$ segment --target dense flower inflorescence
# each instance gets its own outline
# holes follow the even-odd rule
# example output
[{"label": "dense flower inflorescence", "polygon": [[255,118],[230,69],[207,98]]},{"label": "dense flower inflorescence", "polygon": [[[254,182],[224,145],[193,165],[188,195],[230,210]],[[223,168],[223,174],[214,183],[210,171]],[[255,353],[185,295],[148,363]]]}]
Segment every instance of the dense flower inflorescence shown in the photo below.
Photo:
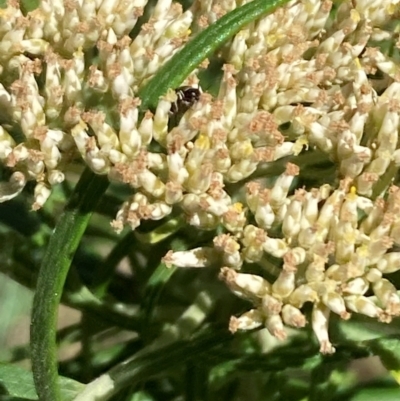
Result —
[{"label": "dense flower inflorescence", "polygon": [[[346,320],[353,311],[387,322],[400,314],[400,299],[386,274],[400,270],[400,189],[392,184],[399,167],[400,92],[399,35],[394,27],[400,0],[344,1],[334,9],[328,0],[295,1],[241,30],[219,54],[225,61],[218,96],[202,93],[198,102],[186,111],[175,127],[171,128],[171,104],[177,100],[173,89],[160,100],[156,109],[140,116],[139,88],[194,34],[244,2],[199,0],[183,13],[182,6],[169,0],[159,0],[148,20],[133,40],[128,35],[143,12],[146,0],[70,1],[41,1],[38,9],[23,16],[15,0],[0,12],[0,101],[4,123],[0,127],[0,162],[12,171],[9,181],[0,183],[0,202],[18,196],[28,181],[36,181],[33,208],[39,210],[50,196],[52,186],[62,183],[69,166],[80,157],[93,171],[134,187],[136,193],[123,204],[112,225],[119,232],[126,224],[135,229],[146,219],[159,220],[169,215],[174,208],[183,211],[189,224],[199,230],[223,229],[210,246],[179,252],[170,252],[164,257],[165,264],[186,267],[222,266],[220,277],[235,294],[253,303],[253,309],[230,322],[231,331],[252,329],[264,325],[276,338],[286,338],[284,326],[303,327],[307,323],[301,307],[306,303],[313,303],[312,326],[324,353],[335,351],[328,337],[328,322],[331,311]],[[239,270],[257,263],[277,278],[270,282],[260,276]],[[325,176],[316,166],[328,161],[335,171]],[[150,145],[155,140],[166,152],[155,152]],[[300,185],[310,176],[321,185]],[[187,80],[186,85],[198,85],[195,72]],[[281,268],[271,267],[270,256],[277,259]],[[15,126],[20,127],[22,139],[15,135]],[[384,51],[382,43],[393,50]]]}]

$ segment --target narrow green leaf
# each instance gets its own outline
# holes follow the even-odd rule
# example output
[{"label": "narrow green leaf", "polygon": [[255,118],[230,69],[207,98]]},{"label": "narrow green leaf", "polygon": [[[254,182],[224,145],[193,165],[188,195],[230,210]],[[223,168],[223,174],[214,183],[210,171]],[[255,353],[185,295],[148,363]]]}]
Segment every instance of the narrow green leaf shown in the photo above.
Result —
[{"label": "narrow green leaf", "polygon": [[149,338],[150,327],[151,328],[150,324],[153,312],[156,304],[159,298],[161,292],[165,285],[169,280],[172,276],[176,269],[175,267],[169,268],[163,263],[160,263],[156,269],[151,276],[146,286],[144,295],[143,300],[141,303],[141,335],[145,341]]},{"label": "narrow green leaf", "polygon": [[36,388],[41,401],[57,401],[61,400],[60,390],[58,381],[56,333],[57,313],[66,277],[70,267],[72,259],[98,200],[105,191],[108,185],[107,177],[96,175],[86,168],[77,184],[69,202],[56,227],[47,247],[37,280],[36,290],[33,302],[31,333],[31,353],[33,372]]},{"label": "narrow green leaf", "polygon": [[[177,269],[174,267],[168,268],[164,263],[160,263],[150,276],[145,286],[143,299],[141,303],[142,335],[146,338],[147,336],[153,311],[162,290],[173,274]],[[184,241],[179,238],[175,238],[170,242],[169,248],[174,251],[187,249]]]},{"label": "narrow green leaf", "polygon": [[161,67],[157,74],[157,79],[153,79],[140,91],[139,96],[141,100],[141,109],[145,111],[150,108],[154,108],[158,102],[159,97],[166,93],[169,88],[177,88],[187,76],[205,59],[210,56],[223,44],[239,31],[247,24],[270,13],[278,7],[283,5],[290,0],[254,0],[241,7],[235,9],[225,15],[216,22],[200,33],[194,38],[180,51]]},{"label": "narrow green leaf", "polygon": [[139,382],[148,380],[164,371],[177,367],[190,360],[194,361],[203,353],[225,345],[232,340],[231,334],[226,331],[218,331],[215,328],[191,340],[179,341],[175,343],[144,354],[139,357],[135,356],[128,360],[114,367],[107,373],[87,385],[84,391],[75,398],[74,401],[96,401],[100,400],[105,401],[124,387],[134,385]]},{"label": "narrow green leaf", "polygon": [[400,340],[398,336],[390,338],[384,338],[376,340],[370,342],[369,346],[373,353],[379,356],[382,363],[387,370],[391,372],[394,377],[398,380],[400,368]]}]

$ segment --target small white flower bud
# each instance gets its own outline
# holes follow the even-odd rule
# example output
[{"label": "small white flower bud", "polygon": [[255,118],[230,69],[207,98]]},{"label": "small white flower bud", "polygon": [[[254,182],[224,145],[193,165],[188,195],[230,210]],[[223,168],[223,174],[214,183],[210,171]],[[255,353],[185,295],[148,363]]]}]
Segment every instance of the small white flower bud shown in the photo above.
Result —
[{"label": "small white flower bud", "polygon": [[178,251],[176,252],[170,251],[163,257],[162,261],[169,267],[173,266],[189,268],[200,268],[205,267],[213,263],[211,262],[216,259],[216,250],[212,248],[203,247],[199,247],[191,250],[185,251]]},{"label": "small white flower bud", "polygon": [[385,202],[382,198],[378,198],[375,202],[370,210],[365,210],[367,214],[366,218],[362,222],[360,226],[360,231],[368,235],[370,234],[377,225],[379,225],[383,218],[383,211],[385,206]]},{"label": "small white flower bud", "polygon": [[249,274],[239,273],[234,270],[227,267],[225,267],[220,270],[219,278],[225,282],[231,290],[237,295],[243,298],[256,300],[270,293],[271,287],[270,283],[264,279],[260,276]]},{"label": "small white flower bud", "polygon": [[295,165],[288,162],[285,173],[278,177],[270,193],[270,202],[272,207],[276,210],[285,202],[291,184],[292,184],[294,177],[299,174],[299,167]]},{"label": "small white flower bud", "polygon": [[335,352],[335,349],[329,340],[328,330],[328,326],[330,311],[325,305],[319,304],[315,304],[313,309],[312,316],[312,324],[313,330],[317,338],[320,345],[320,352],[324,354],[331,354]]},{"label": "small white flower bud", "polygon": [[276,257],[280,258],[284,256],[288,250],[289,248],[285,241],[281,239],[267,237],[263,243],[263,247],[264,251]]},{"label": "small white flower bud", "polygon": [[264,317],[261,312],[255,309],[253,309],[238,317],[239,318],[233,316],[230,318],[229,327],[229,332],[234,333],[238,330],[251,330],[260,327],[264,321]]},{"label": "small white flower bud", "polygon": [[289,300],[290,304],[298,308],[300,308],[307,302],[315,303],[318,299],[318,295],[316,291],[308,285],[307,284],[303,284],[303,285],[298,286],[292,293],[289,298]]},{"label": "small white flower bud", "polygon": [[323,295],[321,299],[322,303],[326,305],[330,310],[339,315],[342,319],[347,320],[349,319],[351,315],[346,310],[345,302],[344,301],[342,297],[337,293],[332,292],[328,292],[324,294]]},{"label": "small white flower bud", "polygon": [[299,234],[301,227],[302,210],[303,202],[303,195],[297,194],[291,201],[287,208],[284,218],[283,217],[282,231],[285,237],[289,240],[293,239]]},{"label": "small white flower bud", "polygon": [[395,286],[386,279],[382,279],[375,282],[372,288],[374,293],[377,297],[380,303],[388,314],[394,316],[398,316],[400,313],[400,298],[398,294]]},{"label": "small white flower bud", "polygon": [[306,193],[305,198],[303,205],[303,212],[301,216],[300,226],[302,231],[310,227],[317,221],[318,215],[318,203],[321,199],[320,195],[318,190],[314,189]]},{"label": "small white flower bud", "polygon": [[259,201],[254,214],[254,217],[259,227],[263,229],[267,229],[271,228],[272,224],[273,224],[275,219],[275,215],[268,201],[265,197],[262,197],[262,194],[266,194],[269,192],[263,192],[260,196]]},{"label": "small white flower bud", "polygon": [[284,324],[287,325],[298,328],[305,327],[306,323],[306,319],[305,317],[299,309],[289,304],[285,304],[282,309],[282,313],[281,313]]},{"label": "small white flower bud", "polygon": [[384,315],[383,310],[376,305],[371,299],[364,296],[358,295],[350,295],[344,297],[347,308],[355,312],[374,318],[379,318],[379,320],[382,320]]},{"label": "small white flower bud", "polygon": [[382,276],[382,272],[379,269],[375,268],[370,268],[366,274],[365,273],[365,277],[370,283],[374,283],[381,280]]},{"label": "small white flower bud", "polygon": [[215,248],[223,252],[222,262],[224,265],[238,269],[241,267],[242,263],[241,255],[239,251],[240,247],[239,243],[231,236],[227,234],[222,234],[216,237],[213,240]]},{"label": "small white flower bud", "polygon": [[[0,126],[0,160],[4,162],[4,161],[11,152],[15,145],[16,145],[14,140],[2,126]],[[1,98],[1,92],[0,94],[0,100]]]},{"label": "small white flower bud", "polygon": [[32,206],[32,210],[38,210],[42,207],[49,197],[51,193],[51,190],[49,186],[42,182],[40,182],[35,186],[34,195],[34,202]]},{"label": "small white flower bud", "polygon": [[11,176],[8,182],[0,182],[0,203],[10,200],[17,196],[20,192],[21,193],[26,183],[26,178],[24,174],[20,172],[14,172]]},{"label": "small white flower bud", "polygon": [[387,253],[381,257],[377,263],[377,267],[383,274],[387,274],[395,272],[399,270],[400,270],[400,252],[390,252],[392,253]]},{"label": "small white flower bud", "polygon": [[268,316],[265,322],[265,325],[270,334],[280,340],[285,340],[287,336],[286,331],[285,331],[281,317],[279,314],[274,314],[276,315],[272,315]]},{"label": "small white flower bud", "polygon": [[275,315],[280,313],[282,308],[282,302],[273,296],[268,294],[267,294],[262,297],[261,310],[267,315]]},{"label": "small white flower bud", "polygon": [[369,282],[366,278],[362,277],[358,277],[342,285],[342,291],[348,295],[348,294],[355,295],[363,295],[368,291],[370,283]]},{"label": "small white flower bud", "polygon": [[48,172],[48,176],[47,177],[48,181],[51,186],[56,185],[61,183],[65,180],[65,176],[64,173],[58,170],[52,170]]},{"label": "small white flower bud", "polygon": [[155,197],[156,199],[160,199],[164,195],[165,191],[165,185],[156,174],[152,173],[149,169],[145,169],[142,171],[138,172],[138,179],[140,184],[144,189],[148,193]]},{"label": "small white flower bud", "polygon": [[272,286],[272,295],[278,299],[284,299],[288,297],[293,291],[295,287],[295,271],[289,272],[283,269],[282,271]]},{"label": "small white flower bud", "polygon": [[243,180],[248,177],[256,170],[258,163],[257,161],[249,158],[250,159],[243,159],[237,163],[233,163],[228,172],[226,177],[228,181],[234,183]]}]

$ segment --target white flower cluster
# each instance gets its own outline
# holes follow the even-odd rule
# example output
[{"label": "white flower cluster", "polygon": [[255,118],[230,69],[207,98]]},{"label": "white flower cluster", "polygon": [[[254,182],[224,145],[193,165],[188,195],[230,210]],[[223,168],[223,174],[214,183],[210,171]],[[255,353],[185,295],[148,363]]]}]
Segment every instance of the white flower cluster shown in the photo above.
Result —
[{"label": "white flower cluster", "polygon": [[[220,276],[234,293],[252,302],[255,308],[230,322],[231,331],[265,325],[273,336],[285,338],[284,325],[302,327],[307,323],[301,309],[306,302],[313,303],[312,325],[324,353],[335,351],[328,338],[328,318],[331,311],[348,320],[352,311],[387,321],[400,314],[400,298],[385,274],[400,270],[400,253],[394,248],[400,244],[400,190],[392,184],[400,165],[398,138],[400,126],[400,67],[394,56],[380,47],[369,47],[369,43],[390,43],[398,56],[400,39],[393,26],[399,14],[399,0],[359,0],[339,2],[334,11],[330,0],[291,1],[288,5],[241,30],[219,54],[225,61],[218,96],[202,93],[198,102],[187,110],[174,128],[170,129],[171,105],[178,97],[173,89],[160,100],[154,114],[148,111],[140,121],[138,90],[190,38],[192,28],[195,33],[245,2],[230,0],[198,0],[184,13],[180,5],[169,0],[159,0],[148,21],[133,40],[127,36],[143,12],[146,0],[41,1],[38,9],[24,16],[14,0],[0,14],[0,104],[10,120],[0,127],[0,162],[13,171],[9,182],[0,184],[0,202],[20,194],[28,180],[36,180],[34,210],[42,206],[51,193],[51,187],[63,181],[69,165],[79,154],[93,171],[136,188],[135,194],[125,202],[111,225],[120,232],[126,224],[135,230],[146,219],[159,220],[178,208],[186,215],[188,224],[200,230],[224,229],[211,246],[183,252],[168,252],[164,263],[184,267],[223,266]],[[326,182],[317,169],[313,173],[323,185],[318,188],[294,188],[316,154],[322,155],[324,160],[336,166],[335,181]],[[270,282],[259,276],[238,272],[244,264],[256,263],[274,272],[277,280]],[[25,139],[17,144],[11,133],[15,124],[19,126]],[[268,255],[282,260],[282,269],[270,267]],[[199,80],[193,73],[185,84],[196,86]],[[94,65],[87,61],[94,48],[98,54]],[[166,152],[152,151],[154,141]],[[281,174],[284,157],[286,168]]]},{"label": "white flower cluster", "polygon": [[[354,311],[387,322],[400,314],[400,299],[394,286],[384,275],[400,270],[400,253],[395,249],[400,243],[398,233],[400,200],[398,187],[391,184],[398,170],[398,137],[400,126],[400,80],[399,67],[392,58],[377,48],[368,48],[369,41],[390,40],[396,43],[396,34],[383,30],[399,7],[399,1],[373,2],[362,1],[341,3],[333,20],[329,18],[332,3],[328,1],[306,1],[289,6],[240,32],[233,40],[228,57],[231,65],[225,67],[225,75],[220,91],[221,111],[218,115],[222,130],[206,136],[214,141],[225,134],[229,160],[219,182],[217,197],[213,196],[214,188],[197,195],[197,202],[182,203],[191,224],[206,229],[222,223],[228,233],[214,238],[214,246],[179,252],[170,252],[164,257],[165,264],[186,267],[223,266],[220,276],[235,294],[252,302],[255,308],[239,317],[232,317],[230,327],[231,331],[252,329],[264,325],[271,334],[281,339],[286,337],[284,326],[303,327],[307,321],[301,310],[306,302],[313,303],[312,326],[324,353],[334,352],[328,333],[329,314],[333,312],[347,320]],[[294,164],[287,164],[286,171],[273,182],[261,178],[247,183],[245,197],[235,194],[236,204],[228,197],[219,183],[241,181],[271,162],[288,155],[297,155],[304,146],[325,153],[326,158],[337,165],[337,176],[342,179],[337,189],[326,184],[313,189],[298,188],[292,196],[287,196],[301,170]],[[238,272],[244,263],[256,263],[277,276],[272,283],[257,275]],[[282,260],[282,268],[277,271],[269,265],[267,254]],[[378,72],[384,76],[380,81],[368,77]],[[290,126],[282,133],[278,128],[286,124]],[[214,171],[216,162],[224,158],[213,156]],[[229,85],[238,87],[230,94]],[[214,121],[204,129],[210,130]]]},{"label": "white flower cluster", "polygon": [[[5,201],[19,194],[30,179],[36,181],[34,209],[38,209],[44,204],[51,192],[51,187],[63,181],[70,162],[75,159],[77,149],[91,168],[99,174],[108,173],[112,164],[135,159],[152,139],[152,126],[143,122],[145,133],[137,124],[138,101],[133,96],[138,90],[188,39],[193,16],[191,11],[182,12],[182,6],[169,0],[160,0],[154,8],[150,19],[132,41],[128,35],[143,12],[146,0],[120,0],[100,1],[94,0],[40,1],[38,8],[24,16],[17,1],[10,0],[6,9],[0,9],[0,104],[6,116],[6,124],[0,125],[0,162],[15,171],[8,183],[0,183],[0,201]],[[105,115],[98,110],[108,104],[119,106],[120,128],[118,133],[105,122]],[[14,126],[19,126],[24,139],[17,143],[12,131]],[[93,52],[94,47],[98,53],[95,64],[90,63],[91,58],[85,59],[86,52]]]}]

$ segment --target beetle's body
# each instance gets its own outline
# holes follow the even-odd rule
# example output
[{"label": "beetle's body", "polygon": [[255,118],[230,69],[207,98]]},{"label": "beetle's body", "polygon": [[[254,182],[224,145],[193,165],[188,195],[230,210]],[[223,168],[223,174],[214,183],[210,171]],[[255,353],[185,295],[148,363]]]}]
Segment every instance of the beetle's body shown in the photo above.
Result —
[{"label": "beetle's body", "polygon": [[170,113],[174,115],[185,112],[199,100],[201,93],[201,89],[197,87],[186,86],[182,86],[175,89],[175,91],[177,96],[177,100],[171,104]]}]

